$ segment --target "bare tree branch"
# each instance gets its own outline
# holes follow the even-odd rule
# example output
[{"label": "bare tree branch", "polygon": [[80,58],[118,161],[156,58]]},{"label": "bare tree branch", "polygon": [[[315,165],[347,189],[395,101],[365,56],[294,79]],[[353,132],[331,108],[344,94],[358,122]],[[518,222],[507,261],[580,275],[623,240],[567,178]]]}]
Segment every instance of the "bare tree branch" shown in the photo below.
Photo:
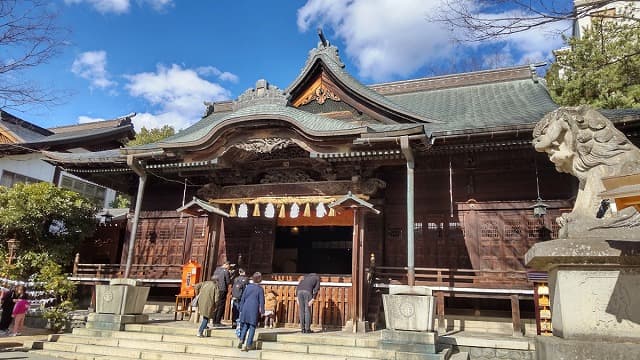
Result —
[{"label": "bare tree branch", "polygon": [[[482,41],[499,38],[541,27],[554,23],[572,21],[594,15],[592,13],[602,7],[617,2],[613,0],[603,0],[583,1],[575,10],[572,6],[562,5],[558,1],[548,0],[502,0],[486,1],[464,0],[443,0],[444,10],[433,16],[432,20],[446,23],[450,28],[458,30],[458,40],[465,41]],[[628,12],[620,14],[597,14],[598,17],[615,18],[630,21],[636,21],[640,24],[640,17]]]},{"label": "bare tree branch", "polygon": [[25,80],[25,71],[46,63],[59,53],[65,45],[63,39],[68,31],[57,24],[58,14],[52,11],[49,2],[42,0],[0,0],[0,108],[13,108],[30,104],[40,104],[44,105],[61,101],[62,92],[59,93]]}]

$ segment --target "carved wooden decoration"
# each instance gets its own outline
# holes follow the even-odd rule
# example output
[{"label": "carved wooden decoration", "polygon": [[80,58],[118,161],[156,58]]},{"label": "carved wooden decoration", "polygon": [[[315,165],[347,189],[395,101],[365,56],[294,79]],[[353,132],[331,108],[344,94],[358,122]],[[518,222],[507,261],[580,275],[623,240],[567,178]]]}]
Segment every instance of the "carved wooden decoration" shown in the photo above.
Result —
[{"label": "carved wooden decoration", "polygon": [[234,145],[237,148],[247,151],[251,152],[264,153],[270,153],[277,150],[283,149],[289,146],[294,143],[290,139],[274,138],[265,138],[263,139],[252,139],[240,144]]},{"label": "carved wooden decoration", "polygon": [[17,143],[16,139],[14,137],[7,133],[1,130],[0,131],[0,144],[10,144]]},{"label": "carved wooden decoration", "polygon": [[293,106],[298,107],[312,102],[313,101],[317,101],[318,104],[323,104],[329,99],[336,101],[341,101],[340,97],[335,94],[329,87],[321,74],[321,75],[317,77],[311,85],[293,102]]}]

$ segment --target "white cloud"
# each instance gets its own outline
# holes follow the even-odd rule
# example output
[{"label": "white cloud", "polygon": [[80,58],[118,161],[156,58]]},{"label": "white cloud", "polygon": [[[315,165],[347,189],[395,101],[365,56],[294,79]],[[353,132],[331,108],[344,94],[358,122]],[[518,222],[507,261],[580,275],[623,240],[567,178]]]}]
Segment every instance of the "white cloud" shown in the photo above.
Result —
[{"label": "white cloud", "polygon": [[203,76],[213,76],[217,78],[222,81],[226,81],[234,83],[238,83],[239,77],[232,73],[228,72],[224,72],[215,67],[211,66],[205,66],[203,67],[199,67],[194,70],[198,73]]},{"label": "white cloud", "polygon": [[237,83],[239,80],[238,76],[232,73],[228,72],[223,72],[217,77],[222,81],[226,81],[234,83]]},{"label": "white cloud", "polygon": [[167,124],[177,130],[182,129],[187,127],[193,123],[193,119],[189,118],[183,114],[174,112],[167,112],[155,114],[146,112],[138,114],[132,118],[135,130],[139,132],[142,127],[149,129],[160,128]]},{"label": "white cloud", "polygon": [[218,76],[223,72],[217,68],[213,66],[202,66],[204,67],[199,67],[194,70],[200,75],[205,76]]},{"label": "white cloud", "polygon": [[[108,13],[121,14],[127,13],[130,9],[131,5],[131,0],[64,0],[66,4],[77,4],[86,3],[94,7],[99,12],[104,14]],[[163,11],[174,5],[172,0],[139,0],[138,4],[142,6],[146,4],[157,11]]]},{"label": "white cloud", "polygon": [[158,65],[156,72],[148,72],[124,76],[129,82],[125,87],[131,96],[143,98],[159,110],[155,112],[141,113],[132,119],[138,129],[143,126],[150,127],[156,127],[164,125],[170,125],[179,130],[193,123],[201,117],[205,109],[203,102],[226,100],[230,98],[231,92],[220,85],[201,78],[197,70],[183,68],[179,65],[174,64],[169,67]]},{"label": "white cloud", "polygon": [[109,80],[109,75],[106,69],[107,62],[106,57],[106,52],[101,50],[99,51],[91,51],[82,53],[77,56],[72,65],[71,70],[74,74],[90,81],[92,87],[95,87],[103,89],[117,84],[113,81]]},{"label": "white cloud", "polygon": [[154,10],[159,11],[163,11],[167,9],[168,8],[173,6],[173,0],[143,0],[144,3],[148,3]]},{"label": "white cloud", "polygon": [[105,121],[105,119],[103,118],[94,118],[87,116],[86,116],[83,115],[78,117],[78,123],[81,124],[90,123],[94,122]]},{"label": "white cloud", "polygon": [[130,0],[65,0],[65,3],[70,4],[74,4],[87,3],[91,5],[98,11],[102,13],[111,13],[120,14],[128,12],[130,5]]},{"label": "white cloud", "polygon": [[[344,51],[357,67],[360,76],[378,81],[405,78],[431,64],[454,61],[459,50],[466,46],[482,53],[481,49],[477,47],[485,44],[470,44],[462,46],[453,41],[456,29],[450,29],[442,23],[430,20],[433,15],[446,9],[441,0],[405,0],[400,2],[396,0],[308,0],[305,5],[298,9],[297,25],[302,32],[318,26],[323,26],[329,39],[334,34],[345,43]],[[529,32],[517,34],[509,38],[491,41],[490,44],[504,46],[515,63],[509,65],[514,65],[532,56],[548,58],[552,50],[560,46],[563,42],[557,37],[553,39],[549,37],[547,31],[539,28]],[[469,0],[469,7],[476,9],[482,9],[478,5],[480,0]],[[553,27],[565,26],[557,24]]]}]

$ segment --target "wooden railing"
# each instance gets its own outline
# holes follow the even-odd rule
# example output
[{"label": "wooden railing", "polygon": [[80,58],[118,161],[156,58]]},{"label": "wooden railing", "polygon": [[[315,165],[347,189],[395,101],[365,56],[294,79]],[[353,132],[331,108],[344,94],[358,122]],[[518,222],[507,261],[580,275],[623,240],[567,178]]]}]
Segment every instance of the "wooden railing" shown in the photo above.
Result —
[{"label": "wooden railing", "polygon": [[[464,287],[503,288],[506,286],[526,289],[530,289],[531,285],[528,281],[526,271],[477,270],[467,269],[425,268],[415,268],[416,285],[435,286]],[[407,284],[407,267],[391,267],[377,266],[375,270],[376,281],[394,284]]]},{"label": "wooden railing", "polygon": [[[475,270],[467,269],[424,268],[415,268],[416,285],[431,286],[436,297],[436,313],[440,330],[445,331],[445,297],[477,297],[503,299],[510,299],[513,331],[514,336],[521,336],[523,331],[520,315],[520,300],[532,299],[533,292],[532,285],[528,279],[526,271]],[[407,267],[387,267],[375,265],[375,258],[372,254],[369,267],[367,270],[370,289],[386,287],[390,284],[408,284]]]},{"label": "wooden railing", "polygon": [[[345,325],[350,309],[349,301],[352,289],[350,276],[321,276],[321,286],[312,309],[312,326],[317,328],[328,329],[340,328]],[[291,327],[299,327],[299,309],[296,299],[296,288],[301,274],[271,274],[266,276],[261,284],[265,290],[265,294],[271,291],[275,292],[277,300],[276,319],[278,326]],[[231,320],[230,291],[227,296],[225,319]]]},{"label": "wooden railing", "polygon": [[[125,265],[121,264],[77,264],[77,266],[74,265],[73,278],[80,282],[87,281],[94,281],[97,279],[103,279],[120,278],[124,276]],[[158,264],[156,265],[131,265],[130,278],[154,280],[171,280],[172,283],[181,278],[182,265],[176,265]]]}]

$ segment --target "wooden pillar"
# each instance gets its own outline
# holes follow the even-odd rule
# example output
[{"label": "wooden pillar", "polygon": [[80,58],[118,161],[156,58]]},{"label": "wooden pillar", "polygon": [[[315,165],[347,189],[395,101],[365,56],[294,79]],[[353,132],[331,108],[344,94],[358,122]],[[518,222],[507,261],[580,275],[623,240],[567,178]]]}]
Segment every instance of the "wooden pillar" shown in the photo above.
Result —
[{"label": "wooden pillar", "polygon": [[446,331],[445,318],[445,306],[444,292],[440,291],[436,293],[436,309],[438,320],[438,332],[443,333]]},{"label": "wooden pillar", "polygon": [[203,280],[207,280],[211,278],[217,264],[217,259],[219,248],[220,233],[222,218],[217,215],[209,215],[207,222],[208,232],[207,230],[206,249],[206,257],[205,264],[203,264]]},{"label": "wooden pillar", "polygon": [[[358,283],[359,285],[357,289],[358,295],[356,306],[357,310],[357,320],[358,324],[363,324],[365,317],[364,313],[365,309],[365,304],[364,300],[365,289],[364,258],[364,224],[365,212],[358,208],[356,211],[358,223],[358,250],[357,254],[358,272]],[[366,331],[363,328],[362,331]]]},{"label": "wooden pillar", "polygon": [[522,331],[522,327],[520,314],[519,301],[519,297],[516,293],[510,296],[511,302],[512,321],[513,327],[513,336],[518,337],[523,335]]},{"label": "wooden pillar", "polygon": [[352,267],[351,280],[352,284],[351,288],[350,307],[350,316],[352,331],[356,333],[359,308],[358,310],[359,298],[359,289],[361,285],[358,277],[359,271],[359,257],[358,252],[360,248],[359,242],[360,236],[360,230],[359,232],[360,225],[358,221],[359,219],[359,210],[355,207],[353,210],[353,219],[352,250]]}]

